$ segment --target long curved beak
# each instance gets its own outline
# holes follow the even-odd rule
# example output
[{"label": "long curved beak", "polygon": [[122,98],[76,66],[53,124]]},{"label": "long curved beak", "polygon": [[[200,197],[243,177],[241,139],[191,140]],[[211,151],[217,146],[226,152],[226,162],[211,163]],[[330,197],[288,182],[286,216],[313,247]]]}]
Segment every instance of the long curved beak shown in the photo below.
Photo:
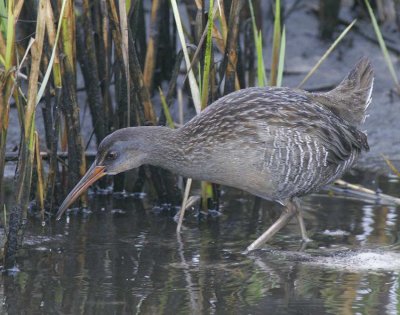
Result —
[{"label": "long curved beak", "polygon": [[91,185],[95,182],[102,177],[106,175],[105,168],[104,166],[97,166],[93,164],[86,173],[78,183],[72,190],[65,199],[58,211],[56,215],[56,220],[60,220],[61,217],[68,207]]}]

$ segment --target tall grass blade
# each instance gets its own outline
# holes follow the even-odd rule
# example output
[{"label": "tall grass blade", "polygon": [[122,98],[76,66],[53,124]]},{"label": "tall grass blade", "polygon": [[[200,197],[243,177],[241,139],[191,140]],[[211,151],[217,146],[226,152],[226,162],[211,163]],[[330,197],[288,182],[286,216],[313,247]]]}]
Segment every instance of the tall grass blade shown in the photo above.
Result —
[{"label": "tall grass blade", "polygon": [[208,102],[209,88],[209,80],[211,64],[212,52],[212,38],[213,20],[214,16],[213,15],[214,10],[213,9],[214,1],[210,0],[210,8],[208,16],[208,25],[206,43],[206,47],[204,59],[203,80],[202,86],[201,103],[201,108],[202,110],[206,107]]},{"label": "tall grass blade", "polygon": [[0,91],[1,89],[0,98],[0,207],[3,202],[4,197],[3,179],[5,164],[5,155],[7,136],[9,121],[10,101],[13,93],[12,92],[15,86],[14,75],[12,71],[14,64],[13,54],[15,49],[15,28],[17,17],[20,12],[16,12],[16,7],[14,10],[14,0],[9,0],[7,3],[7,15],[4,19],[4,25],[6,22],[6,42],[3,38],[1,33],[1,54],[5,56],[2,57],[2,63],[4,66],[4,74],[2,73],[0,77]]},{"label": "tall grass blade", "polygon": [[[41,99],[43,95],[49,79],[53,66],[56,54],[57,49],[57,45],[61,31],[62,22],[64,15],[67,0],[63,0],[59,18],[57,31],[54,45],[52,51],[50,60],[44,76],[39,90],[36,99],[36,105],[38,104]],[[61,80],[58,80],[61,87]],[[54,77],[58,79],[59,76]],[[47,4],[50,5],[50,3]]]},{"label": "tall grass blade", "polygon": [[126,87],[127,91],[126,94],[128,107],[127,105],[127,126],[131,126],[130,91],[130,81],[129,58],[129,47],[128,42],[129,44],[128,34],[129,36],[128,27],[126,5],[126,0],[119,0],[120,29],[122,44],[122,53],[124,65],[124,70],[126,81]]},{"label": "tall grass blade", "polygon": [[276,0],[275,3],[275,8],[274,31],[273,38],[272,55],[271,68],[269,85],[274,86],[278,85],[277,84],[277,71],[279,60],[280,47],[281,41],[281,9],[280,0]]},{"label": "tall grass blade", "polygon": [[199,89],[193,71],[190,66],[191,64],[187,48],[181,20],[176,0],[171,0],[171,4],[173,11],[173,13],[176,24],[178,34],[181,44],[184,55],[186,66],[188,70],[188,74],[190,89],[194,105],[197,113],[200,113],[201,109],[201,103]]},{"label": "tall grass blade", "polygon": [[217,0],[218,11],[219,13],[218,15],[221,29],[221,33],[223,41],[225,42],[227,38],[227,31],[228,33],[227,26],[226,17],[225,13],[224,8],[225,7],[221,6],[221,0]]},{"label": "tall grass blade", "polygon": [[170,128],[175,129],[175,125],[173,120],[169,109],[167,104],[166,99],[161,88],[159,86],[159,90],[161,101],[161,102],[165,116],[167,123],[167,124]]},{"label": "tall grass blade", "polygon": [[[7,18],[4,16],[0,16],[0,32],[2,33],[6,33],[7,31]],[[5,4],[5,1],[0,1],[0,12],[7,12],[7,8]]]},{"label": "tall grass blade", "polygon": [[[208,31],[208,19],[206,25],[199,41],[191,62],[189,70],[190,69],[192,69],[195,64],[197,63],[199,54],[202,50],[204,42],[207,37]],[[199,85],[200,95],[202,95],[201,88],[202,85],[200,81],[201,78],[199,78],[198,85]],[[216,38],[215,34],[217,31],[214,23],[213,30],[213,37]],[[218,6],[215,6],[213,13],[214,17],[215,16],[218,10]],[[189,71],[187,69],[187,73],[182,81],[186,81]],[[224,48],[222,52],[223,54],[224,52]],[[220,36],[217,35],[219,39]],[[217,47],[219,46],[218,44]]]},{"label": "tall grass blade", "polygon": [[368,0],[364,0],[366,6],[368,10],[374,30],[376,34],[377,38],[378,41],[386,62],[387,66],[392,77],[394,82],[399,93],[400,91],[399,81],[392,62],[384,40],[375,16],[373,11]]},{"label": "tall grass blade", "polygon": [[282,86],[283,73],[284,69],[285,49],[286,49],[286,36],[285,25],[283,28],[281,39],[279,55],[278,69],[277,76],[276,86],[280,87],[281,86]]},{"label": "tall grass blade", "polygon": [[256,47],[257,57],[257,69],[258,83],[260,87],[263,87],[267,85],[267,75],[266,75],[264,59],[263,54],[263,46],[262,35],[261,31],[259,31],[257,37]]},{"label": "tall grass blade", "polygon": [[161,1],[159,0],[153,0],[152,3],[150,17],[149,34],[144,65],[143,76],[144,84],[149,90],[152,90],[152,86],[153,82],[154,72],[156,64],[158,42],[159,32],[160,32],[159,27],[159,21],[158,17],[160,9]]},{"label": "tall grass blade", "polygon": [[43,176],[43,172],[42,161],[40,153],[40,146],[38,133],[39,132],[35,131],[35,158],[36,162],[37,178],[37,193],[39,201],[39,206],[41,211],[42,221],[43,223],[44,221],[44,215],[45,207],[44,203],[45,197],[44,181]]},{"label": "tall grass blade", "polygon": [[389,159],[388,157],[382,154],[382,156],[388,166],[391,170],[396,176],[400,177],[400,172]]},{"label": "tall grass blade", "polygon": [[179,233],[180,233],[184,216],[186,208],[186,205],[188,200],[192,182],[192,178],[188,178],[186,183],[184,195],[181,208],[178,222],[176,230],[178,234]]},{"label": "tall grass blade", "polygon": [[339,36],[318,61],[316,64],[309,72],[297,87],[297,88],[301,88],[305,83],[314,73],[322,63],[330,54],[336,47],[350,30],[356,22],[356,18],[355,20],[353,20],[351,24],[349,24],[346,28]]},{"label": "tall grass blade", "polygon": [[9,70],[12,64],[12,59],[14,48],[15,32],[15,28],[14,26],[16,22],[13,9],[14,7],[14,0],[9,0],[8,3],[8,9],[7,16],[8,20],[7,27],[7,39],[6,37],[7,43],[6,47],[5,66],[5,71]]},{"label": "tall grass blade", "polygon": [[249,0],[249,6],[251,15],[253,32],[255,47],[256,47],[257,65],[257,77],[258,85],[259,87],[263,87],[266,85],[267,79],[265,72],[265,65],[263,55],[262,34],[257,28],[254,11],[252,3],[252,0]]}]

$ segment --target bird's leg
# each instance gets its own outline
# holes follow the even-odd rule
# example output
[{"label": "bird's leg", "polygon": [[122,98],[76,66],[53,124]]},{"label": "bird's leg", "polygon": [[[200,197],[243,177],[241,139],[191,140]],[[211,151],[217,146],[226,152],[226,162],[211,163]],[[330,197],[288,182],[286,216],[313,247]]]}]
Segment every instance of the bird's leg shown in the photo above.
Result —
[{"label": "bird's leg", "polygon": [[308,238],[307,233],[305,226],[304,220],[303,219],[301,207],[298,204],[297,206],[296,217],[299,224],[300,229],[303,242],[305,242],[306,243],[311,241],[312,240]]},{"label": "bird's leg", "polygon": [[312,241],[308,238],[306,228],[305,229],[305,224],[303,219],[301,206],[298,198],[294,198],[291,202],[295,208],[296,218],[298,222],[300,229],[301,234],[303,242],[305,242],[306,243]]},{"label": "bird's leg", "polygon": [[[253,250],[258,249],[266,242],[272,238],[276,233],[286,225],[293,216],[298,214],[298,205],[296,201],[289,201],[279,219],[266,231],[263,234],[247,247],[246,252]],[[305,233],[305,229],[304,224],[300,213],[300,220],[298,216],[298,218],[300,225],[303,224],[304,231]]]}]

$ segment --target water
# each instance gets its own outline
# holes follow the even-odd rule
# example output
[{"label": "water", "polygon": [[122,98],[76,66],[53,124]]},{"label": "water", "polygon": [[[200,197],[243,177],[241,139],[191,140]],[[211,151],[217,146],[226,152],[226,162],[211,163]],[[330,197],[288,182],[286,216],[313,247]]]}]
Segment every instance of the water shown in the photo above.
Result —
[{"label": "water", "polygon": [[[1,278],[0,297],[3,301],[2,314],[146,314],[396,314],[400,306],[399,298],[400,244],[398,240],[400,229],[399,207],[379,204],[372,200],[348,195],[338,195],[326,192],[312,195],[303,199],[306,226],[313,242],[302,248],[298,226],[294,220],[263,249],[247,255],[242,254],[243,250],[279,216],[280,206],[266,201],[258,202],[253,196],[231,189],[225,189],[222,198],[222,216],[198,219],[195,211],[187,213],[182,234],[178,238],[175,232],[176,225],[170,213],[160,212],[145,198],[113,198],[109,196],[93,196],[90,213],[72,213],[69,219],[42,227],[38,221],[29,221],[26,242],[16,269]],[[400,193],[400,183],[396,178],[375,177],[368,175],[351,179],[395,195]]]}]

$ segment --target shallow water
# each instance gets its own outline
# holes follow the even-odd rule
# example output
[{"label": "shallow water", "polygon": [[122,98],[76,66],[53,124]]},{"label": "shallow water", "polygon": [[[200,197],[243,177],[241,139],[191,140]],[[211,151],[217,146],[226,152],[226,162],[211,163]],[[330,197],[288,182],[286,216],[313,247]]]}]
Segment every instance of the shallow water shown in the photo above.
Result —
[{"label": "shallow water", "polygon": [[[374,200],[331,191],[312,195],[303,199],[306,226],[313,241],[302,248],[298,227],[294,220],[263,249],[246,255],[241,252],[279,216],[280,207],[270,202],[258,202],[253,196],[231,189],[224,189],[220,216],[199,219],[195,211],[187,213],[182,234],[177,238],[172,214],[152,207],[146,198],[129,197],[124,199],[108,196],[92,195],[91,213],[71,213],[68,221],[55,222],[42,228],[39,222],[29,221],[25,246],[18,261],[18,269],[8,275],[3,275],[0,296],[3,302],[2,313],[16,314],[274,314],[396,314],[400,306],[399,298],[400,246],[398,239],[400,228],[399,207],[380,204]],[[350,179],[395,195],[400,193],[400,183],[397,179],[365,175]]]}]

